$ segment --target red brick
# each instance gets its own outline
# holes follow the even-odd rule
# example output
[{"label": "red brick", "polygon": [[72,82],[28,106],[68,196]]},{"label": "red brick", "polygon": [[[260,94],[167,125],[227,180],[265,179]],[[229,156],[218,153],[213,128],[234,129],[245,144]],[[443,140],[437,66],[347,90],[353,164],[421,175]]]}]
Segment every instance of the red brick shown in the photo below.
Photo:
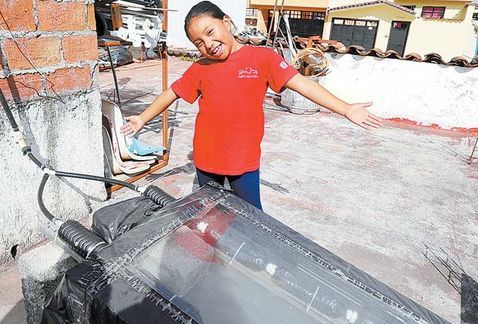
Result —
[{"label": "red brick", "polygon": [[35,31],[35,25],[33,11],[33,0],[2,0],[0,3],[1,7],[0,26],[6,29],[10,29],[12,31]]},{"label": "red brick", "polygon": [[88,60],[92,60],[96,61],[98,56],[96,33],[91,35],[79,36],[66,36],[62,39],[62,43],[64,58],[68,63],[72,63],[77,62]]},{"label": "red brick", "polygon": [[60,39],[56,37],[40,37],[38,38],[20,38],[15,40],[20,44],[18,46],[13,39],[7,39],[5,42],[5,52],[8,64],[11,70],[19,70],[33,68],[29,61],[28,62],[27,57],[36,68],[57,64],[61,61],[60,44]]},{"label": "red brick", "polygon": [[0,79],[0,88],[3,92],[7,100],[11,100],[13,98],[22,100],[27,100],[37,96],[38,93],[41,93],[42,89],[42,78],[40,74],[36,73],[29,74],[18,75]]},{"label": "red brick", "polygon": [[87,13],[88,15],[88,26],[90,30],[95,31],[96,31],[96,23],[94,6],[93,4],[89,4]]},{"label": "red brick", "polygon": [[37,5],[39,24],[39,30],[50,31],[85,31],[87,28],[87,18],[85,12],[85,4],[76,2],[58,2],[51,0],[47,0],[43,1],[37,1]]},{"label": "red brick", "polygon": [[86,65],[88,66],[80,67],[62,68],[58,69],[52,73],[47,75],[47,91],[49,94],[58,93],[66,91],[85,90],[90,89],[92,82],[90,72],[90,66]]}]

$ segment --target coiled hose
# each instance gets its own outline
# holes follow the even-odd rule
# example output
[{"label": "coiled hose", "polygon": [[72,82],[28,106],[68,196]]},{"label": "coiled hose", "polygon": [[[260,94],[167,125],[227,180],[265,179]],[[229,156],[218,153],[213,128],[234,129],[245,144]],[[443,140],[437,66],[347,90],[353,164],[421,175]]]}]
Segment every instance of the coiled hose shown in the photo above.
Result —
[{"label": "coiled hose", "polygon": [[[46,183],[52,174],[58,177],[75,178],[101,182],[119,185],[140,192],[139,186],[126,182],[108,178],[90,175],[60,171],[55,170],[49,166],[42,163],[31,151],[31,146],[26,144],[3,93],[0,88],[0,102],[4,108],[6,114],[14,132],[19,138],[19,142],[23,154],[29,157],[32,162],[45,172],[42,179],[39,187],[37,196],[40,209],[47,219],[52,223],[57,219],[48,210],[43,201],[43,194]],[[57,233],[58,237],[70,248],[82,257],[86,258],[90,255],[97,252],[108,244],[104,240],[78,222],[73,220],[67,220],[61,224]],[[148,186],[142,194],[149,198],[162,207],[172,203],[175,199],[159,188],[154,186]]]},{"label": "coiled hose", "polygon": [[107,246],[107,244],[104,240],[94,233],[89,230],[77,221],[71,220],[66,220],[60,227],[58,231],[58,237],[63,241],[67,243],[70,248],[81,256],[86,259],[90,255],[94,253]]},{"label": "coiled hose", "polygon": [[144,192],[143,195],[149,198],[158,205],[162,207],[163,207],[172,203],[176,201],[176,199],[171,196],[158,187],[154,186],[148,186]]}]

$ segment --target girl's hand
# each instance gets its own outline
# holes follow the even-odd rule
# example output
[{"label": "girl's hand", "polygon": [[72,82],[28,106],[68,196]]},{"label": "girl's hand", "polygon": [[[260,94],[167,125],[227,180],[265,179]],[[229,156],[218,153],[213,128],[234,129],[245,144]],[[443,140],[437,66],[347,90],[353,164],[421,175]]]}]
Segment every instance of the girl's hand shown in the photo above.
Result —
[{"label": "girl's hand", "polygon": [[139,115],[134,115],[129,117],[125,117],[125,118],[128,122],[128,123],[122,126],[120,130],[123,135],[128,136],[132,136],[139,131],[144,127],[145,123]]},{"label": "girl's hand", "polygon": [[355,124],[368,130],[375,128],[381,127],[383,123],[382,119],[371,113],[366,110],[365,108],[372,106],[373,102],[368,102],[366,103],[360,103],[352,104],[348,106],[345,113],[345,117]]}]

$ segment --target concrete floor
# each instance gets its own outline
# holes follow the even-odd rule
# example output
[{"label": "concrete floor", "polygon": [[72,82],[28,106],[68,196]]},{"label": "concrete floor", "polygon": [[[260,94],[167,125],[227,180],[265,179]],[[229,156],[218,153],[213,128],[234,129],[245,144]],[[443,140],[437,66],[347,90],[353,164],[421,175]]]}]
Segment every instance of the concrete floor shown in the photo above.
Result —
[{"label": "concrete floor", "polygon": [[[400,128],[389,123],[381,129],[367,132],[334,115],[321,113],[307,116],[300,116],[273,109],[267,104],[266,112],[266,131],[262,147],[261,186],[264,211],[356,266],[453,323],[460,323],[460,296],[424,256],[425,244],[437,250],[441,248],[474,278],[478,278],[478,172],[478,160],[467,160],[472,148],[473,138],[416,128]],[[195,171],[192,162],[192,135],[197,106],[178,101],[169,110],[171,154],[169,166],[141,179],[139,183],[155,183],[175,197],[182,197],[196,188]],[[121,67],[118,71],[124,115],[142,111],[161,90],[161,62],[153,60]],[[0,295],[0,323],[23,323],[19,277],[14,265],[1,274]],[[140,139],[151,144],[161,144],[161,121],[155,118],[140,134]],[[170,81],[174,81],[191,63],[171,58],[169,63]],[[113,88],[111,73],[105,72],[100,74],[101,93],[106,97],[110,96]],[[121,200],[135,194],[127,191],[114,192],[113,200]]]}]

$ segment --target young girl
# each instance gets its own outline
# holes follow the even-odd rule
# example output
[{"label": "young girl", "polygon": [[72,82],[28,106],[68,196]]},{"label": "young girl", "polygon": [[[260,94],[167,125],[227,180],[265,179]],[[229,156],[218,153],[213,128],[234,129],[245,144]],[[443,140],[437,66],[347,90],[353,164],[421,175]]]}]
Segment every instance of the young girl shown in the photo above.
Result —
[{"label": "young girl", "polygon": [[123,134],[130,135],[136,133],[148,122],[166,109],[179,97],[192,104],[199,97],[199,112],[196,120],[193,146],[195,164],[200,187],[212,179],[223,185],[226,177],[229,182],[232,190],[240,197],[261,210],[259,186],[260,145],[264,132],[263,100],[268,86],[278,93],[286,87],[299,93],[316,103],[345,117],[355,124],[367,129],[379,127],[382,123],[381,119],[365,110],[371,103],[348,104],[337,98],[317,83],[301,75],[284,61],[282,57],[269,48],[246,46],[237,42],[231,33],[232,21],[220,8],[208,1],[202,1],[191,8],[185,19],[185,30],[188,37],[199,50],[204,58],[192,64],[186,72],[165,91],[141,114],[127,118],[128,122],[123,128]]}]

